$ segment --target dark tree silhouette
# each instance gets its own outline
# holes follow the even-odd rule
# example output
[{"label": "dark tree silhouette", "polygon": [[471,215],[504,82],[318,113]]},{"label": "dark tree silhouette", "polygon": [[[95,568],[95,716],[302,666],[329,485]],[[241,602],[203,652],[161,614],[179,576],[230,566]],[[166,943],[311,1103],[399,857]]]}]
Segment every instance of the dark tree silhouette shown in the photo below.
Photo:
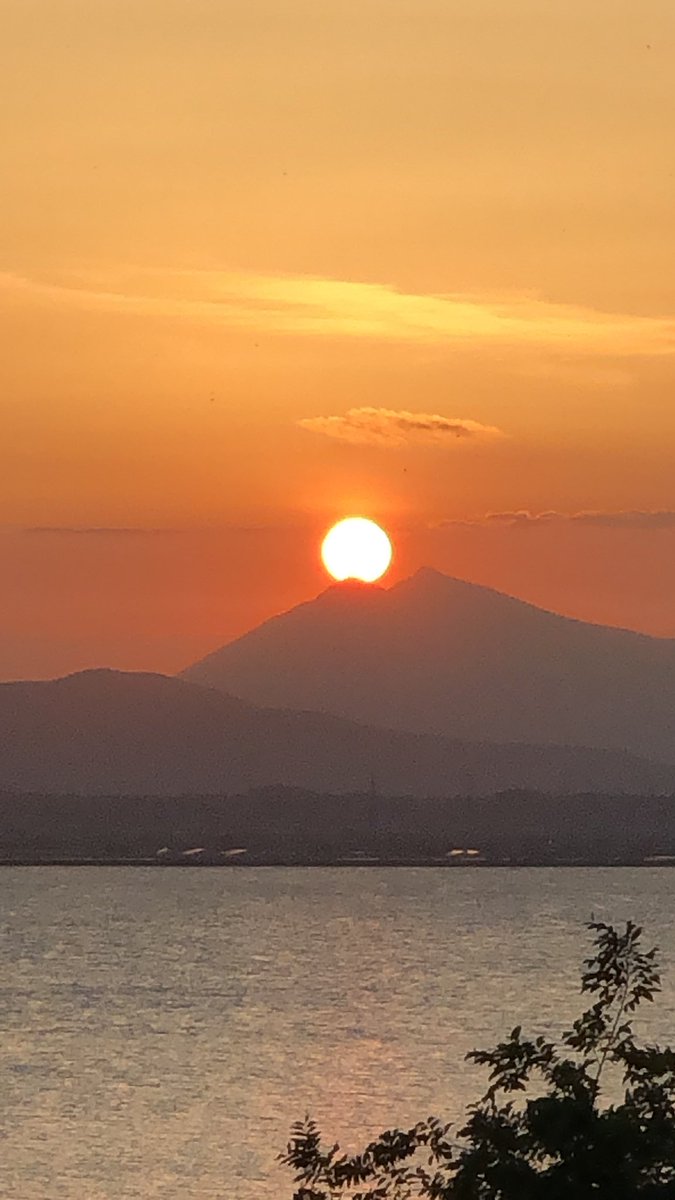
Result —
[{"label": "dark tree silhouette", "polygon": [[[537,1200],[675,1200],[675,1051],[637,1043],[631,1017],[642,1001],[650,1001],[661,988],[655,949],[641,951],[641,929],[629,922],[622,933],[603,923],[591,922],[595,952],[584,964],[580,988],[593,1002],[556,1043],[543,1037],[527,1038],[519,1025],[495,1049],[472,1051],[467,1058],[488,1068],[488,1087],[454,1137],[450,1126],[430,1117],[409,1129],[384,1132],[356,1156],[341,1154],[339,1146],[324,1147],[317,1125],[309,1118],[295,1125],[282,1162],[295,1172],[294,1200]],[[610,1072],[618,1075],[614,1082],[620,1103],[603,1102],[602,1087]]]}]

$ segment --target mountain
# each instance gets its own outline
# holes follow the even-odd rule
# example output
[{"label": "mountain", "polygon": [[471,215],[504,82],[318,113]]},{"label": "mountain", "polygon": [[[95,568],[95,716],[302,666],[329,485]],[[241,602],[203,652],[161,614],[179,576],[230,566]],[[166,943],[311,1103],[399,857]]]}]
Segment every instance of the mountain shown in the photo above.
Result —
[{"label": "mountain", "polygon": [[0,684],[0,790],[17,792],[165,796],[245,792],[253,788],[276,785],[343,794],[368,791],[374,779],[378,794],[415,796],[489,793],[512,786],[546,791],[675,792],[675,768],[659,766],[625,753],[550,746],[473,744],[437,736],[371,728],[325,714],[259,708],[208,688],[166,676],[101,670],[84,672],[54,681]]},{"label": "mountain", "polygon": [[506,595],[426,569],[389,589],[340,584],[219,649],[183,673],[187,680],[219,688],[253,703],[320,711],[371,724],[474,741],[588,746],[630,751],[659,761],[675,762],[675,642],[565,618]]}]

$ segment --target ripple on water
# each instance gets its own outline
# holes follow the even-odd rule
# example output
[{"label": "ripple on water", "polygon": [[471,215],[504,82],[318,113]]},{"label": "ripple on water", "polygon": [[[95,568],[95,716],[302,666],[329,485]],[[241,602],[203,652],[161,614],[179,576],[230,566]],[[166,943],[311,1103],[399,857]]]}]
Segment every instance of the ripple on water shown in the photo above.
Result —
[{"label": "ripple on water", "polygon": [[311,1110],[328,1134],[354,1147],[362,1135],[433,1112],[453,1119],[478,1092],[483,1077],[462,1058],[521,1021],[535,1032],[555,1032],[576,1011],[578,966],[587,946],[583,923],[590,918],[639,920],[663,949],[666,991],[642,1025],[647,1035],[664,1040],[673,1034],[675,1011],[675,931],[671,926],[675,872],[666,870],[198,870],[2,869],[4,923],[0,961],[0,1067],[5,1194],[25,1200],[216,1200],[262,1200],[292,1193],[274,1161],[293,1120]]}]

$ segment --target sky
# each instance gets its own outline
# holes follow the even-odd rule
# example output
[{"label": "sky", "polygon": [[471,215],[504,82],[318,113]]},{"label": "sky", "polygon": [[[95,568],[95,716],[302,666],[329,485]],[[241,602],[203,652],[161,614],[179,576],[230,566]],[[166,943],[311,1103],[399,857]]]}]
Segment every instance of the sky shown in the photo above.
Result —
[{"label": "sky", "polygon": [[170,672],[327,586],[317,551],[323,533],[340,516],[360,514],[382,521],[396,544],[390,583],[427,564],[579,618],[675,637],[675,142],[675,9],[671,0],[508,0],[142,0],[0,0],[3,174],[0,231],[0,573],[0,678],[45,677],[96,665]]}]

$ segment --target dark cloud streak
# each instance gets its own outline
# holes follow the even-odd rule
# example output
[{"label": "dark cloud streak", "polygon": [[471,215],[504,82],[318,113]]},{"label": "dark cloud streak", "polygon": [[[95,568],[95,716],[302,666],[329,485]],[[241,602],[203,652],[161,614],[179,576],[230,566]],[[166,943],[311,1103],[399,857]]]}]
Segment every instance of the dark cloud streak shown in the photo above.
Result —
[{"label": "dark cloud streak", "polygon": [[495,527],[530,529],[546,527],[578,525],[621,530],[664,530],[675,529],[675,510],[582,511],[574,513],[565,513],[553,510],[536,513],[523,510],[489,513],[473,519],[449,520],[442,522],[441,526],[473,526],[486,528]]},{"label": "dark cloud streak", "polygon": [[177,534],[182,531],[174,529],[154,528],[119,527],[35,526],[23,528],[23,532],[29,535],[48,536],[129,537],[151,537]]}]

